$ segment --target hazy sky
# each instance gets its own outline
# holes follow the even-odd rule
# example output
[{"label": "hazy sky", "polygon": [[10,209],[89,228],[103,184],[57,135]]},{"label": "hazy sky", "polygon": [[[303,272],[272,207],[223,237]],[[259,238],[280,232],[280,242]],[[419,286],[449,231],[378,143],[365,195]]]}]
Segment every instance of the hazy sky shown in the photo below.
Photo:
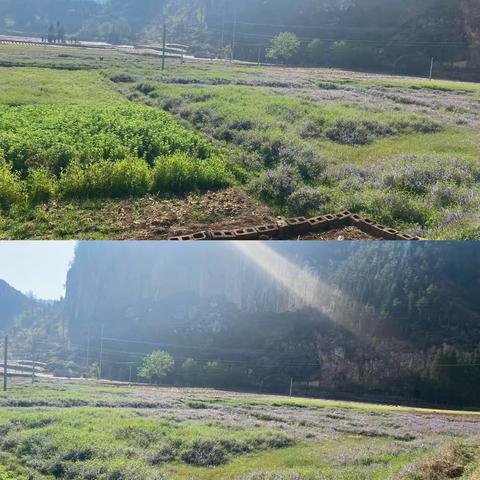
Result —
[{"label": "hazy sky", "polygon": [[76,242],[25,241],[21,242],[9,241],[0,243],[0,277],[16,289],[24,293],[32,292],[38,299],[59,299],[65,294],[64,289],[68,267],[73,259]]}]

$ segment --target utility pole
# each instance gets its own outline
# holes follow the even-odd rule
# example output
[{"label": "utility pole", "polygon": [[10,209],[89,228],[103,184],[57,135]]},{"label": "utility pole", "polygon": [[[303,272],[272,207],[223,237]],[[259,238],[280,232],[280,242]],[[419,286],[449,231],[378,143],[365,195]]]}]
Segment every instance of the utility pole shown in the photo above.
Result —
[{"label": "utility pole", "polygon": [[162,63],[162,71],[165,70],[166,51],[166,23],[164,23],[163,28],[163,44]]},{"label": "utility pole", "polygon": [[235,58],[236,43],[237,29],[237,7],[235,4],[234,9],[234,21],[232,37],[232,60],[236,59]]},{"label": "utility pole", "polygon": [[259,46],[258,49],[258,62],[257,62],[259,66],[261,63],[261,48],[263,47]]},{"label": "utility pole", "polygon": [[430,70],[429,79],[432,80],[433,78],[434,59],[434,57],[431,58]]},{"label": "utility pole", "polygon": [[290,391],[289,396],[292,397],[293,393],[293,384],[294,380],[292,376],[290,382]]},{"label": "utility pole", "polygon": [[32,377],[31,379],[33,385],[35,382],[35,340],[33,336],[32,339],[32,352],[31,356],[32,362]]},{"label": "utility pole", "polygon": [[90,363],[90,325],[88,326],[87,335],[87,344],[86,355],[86,359],[87,375]]},{"label": "utility pole", "polygon": [[129,386],[131,386],[132,380],[132,365],[129,365]]},{"label": "utility pole", "polygon": [[8,336],[5,336],[4,343],[4,362],[3,383],[3,390],[6,391],[7,389],[8,366]]},{"label": "utility pole", "polygon": [[99,375],[100,379],[101,379],[103,375],[103,351],[104,331],[104,324],[102,324],[101,329],[100,351],[99,368]]}]

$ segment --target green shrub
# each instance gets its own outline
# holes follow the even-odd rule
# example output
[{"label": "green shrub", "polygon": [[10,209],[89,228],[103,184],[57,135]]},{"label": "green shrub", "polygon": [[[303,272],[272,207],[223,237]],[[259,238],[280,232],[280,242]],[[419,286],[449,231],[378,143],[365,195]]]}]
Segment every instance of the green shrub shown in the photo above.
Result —
[{"label": "green shrub", "polygon": [[59,181],[59,189],[61,196],[68,199],[83,198],[88,196],[86,185],[86,177],[85,172],[80,162],[75,160],[70,163],[61,173]]},{"label": "green shrub", "polygon": [[335,125],[326,131],[326,136],[332,141],[344,145],[358,146],[372,143],[373,139],[368,129],[363,125],[361,123],[350,120],[345,120],[339,119]]},{"label": "green shrub", "polygon": [[14,172],[11,164],[4,160],[2,156],[0,156],[0,209],[9,210],[12,205],[22,203],[25,199],[25,188],[24,184],[17,173]]},{"label": "green shrub", "polygon": [[152,183],[152,172],[146,161],[132,157],[116,162],[113,167],[112,176],[112,194],[117,197],[141,196],[147,194],[150,190]]},{"label": "green shrub", "polygon": [[184,448],[181,454],[181,458],[185,463],[196,466],[216,466],[226,464],[228,460],[228,455],[225,447],[210,440],[202,440],[198,439],[193,441],[191,444]]},{"label": "green shrub", "polygon": [[89,164],[84,168],[85,176],[85,184],[86,192],[89,197],[107,197],[112,195],[112,182],[114,166],[114,163],[108,160],[100,160]]},{"label": "green shrub", "polygon": [[176,459],[177,453],[175,446],[170,444],[163,443],[155,447],[155,449],[151,451],[147,455],[147,462],[153,465],[158,465],[170,462]]},{"label": "green shrub", "polygon": [[227,170],[226,162],[220,158],[216,157],[209,160],[202,160],[198,162],[199,175],[198,176],[198,188],[201,190],[216,189],[224,187],[232,183],[231,175]]},{"label": "green shrub", "polygon": [[394,122],[393,127],[396,128],[404,134],[425,134],[441,132],[445,128],[440,124],[430,119],[424,118],[419,118],[412,120],[406,121],[402,120]]},{"label": "green shrub", "polygon": [[285,205],[288,199],[295,191],[300,181],[300,177],[296,169],[288,165],[282,163],[275,169],[264,172],[257,178],[253,180],[249,188],[253,194],[262,200],[280,206]]},{"label": "green shrub", "polygon": [[155,91],[155,85],[145,82],[146,83],[141,83],[136,86],[135,88],[139,91],[146,95],[147,95]]},{"label": "green shrub", "polygon": [[307,120],[301,127],[299,133],[300,137],[304,139],[311,139],[320,138],[323,132],[326,123],[325,119],[321,118],[313,118]]},{"label": "green shrub", "polygon": [[199,160],[188,155],[179,153],[171,156],[158,158],[155,162],[153,173],[153,192],[161,194],[169,193],[178,194],[182,194],[197,190],[203,190],[219,188],[228,185],[231,181],[230,177],[226,169],[226,165],[223,160],[216,158],[209,160]]},{"label": "green shrub", "polygon": [[107,160],[103,160],[83,165],[78,161],[73,161],[62,171],[59,182],[60,195],[64,198],[71,199],[78,199],[104,197],[119,197],[142,196],[149,192],[152,180],[152,172],[145,160],[131,157],[114,163]]},{"label": "green shrub", "polygon": [[369,204],[369,210],[372,216],[379,221],[389,225],[398,225],[398,222],[415,225],[425,226],[431,224],[433,216],[435,212],[431,209],[421,200],[412,197],[401,192],[389,191],[391,192],[376,192],[372,194]]},{"label": "green shrub", "polygon": [[212,149],[207,141],[195,133],[179,125],[170,114],[147,106],[130,104],[126,106],[113,106],[41,105],[14,107],[2,111],[0,115],[0,149],[5,152],[5,159],[13,164],[17,172],[46,165],[53,172],[57,174],[75,160],[80,160],[83,164],[104,159],[115,161],[131,156],[143,158],[151,165],[156,157],[180,152],[184,152],[203,159],[211,157]]},{"label": "green shrub", "polygon": [[29,201],[33,204],[46,203],[50,201],[55,196],[57,188],[56,180],[47,167],[42,167],[34,169],[30,169],[27,179],[27,185]]},{"label": "green shrub", "polygon": [[198,169],[195,162],[197,161],[186,155],[178,154],[168,157],[163,157],[159,158],[155,161],[153,177],[153,191],[160,194],[167,193],[173,193],[178,194],[190,192],[195,189],[198,179]]},{"label": "green shrub", "polygon": [[323,206],[330,201],[330,197],[325,192],[318,188],[306,187],[302,187],[289,196],[287,203],[290,210],[293,215],[309,215],[310,213],[314,214],[320,212]]}]

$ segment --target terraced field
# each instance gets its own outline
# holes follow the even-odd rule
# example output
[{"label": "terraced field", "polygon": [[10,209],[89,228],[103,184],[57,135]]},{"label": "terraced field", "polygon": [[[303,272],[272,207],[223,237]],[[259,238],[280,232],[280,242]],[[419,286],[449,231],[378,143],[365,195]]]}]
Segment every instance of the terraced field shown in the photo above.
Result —
[{"label": "terraced field", "polygon": [[[480,85],[336,71],[231,65],[218,63],[172,64],[162,73],[157,58],[81,49],[58,51],[48,48],[1,46],[0,57],[0,179],[2,183],[0,229],[1,238],[163,238],[193,231],[200,226],[233,228],[258,225],[276,216],[312,216],[348,210],[410,234],[432,239],[480,239],[480,129]],[[216,198],[227,198],[227,204],[218,204]]]}]

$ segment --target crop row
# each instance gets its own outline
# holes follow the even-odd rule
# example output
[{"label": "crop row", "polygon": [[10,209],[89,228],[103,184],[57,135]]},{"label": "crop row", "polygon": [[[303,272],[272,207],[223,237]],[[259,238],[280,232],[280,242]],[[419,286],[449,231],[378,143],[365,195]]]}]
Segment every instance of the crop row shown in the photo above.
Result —
[{"label": "crop row", "polygon": [[171,115],[155,109],[139,105],[107,107],[96,107],[47,105],[39,106],[4,108],[0,110],[0,208],[7,209],[14,204],[47,202],[53,198],[78,199],[98,197],[118,197],[141,196],[149,193],[162,194],[181,194],[196,190],[213,189],[229,184],[231,180],[224,159],[213,154],[210,144],[202,137],[179,125]]},{"label": "crop row", "polygon": [[231,184],[231,176],[227,170],[225,161],[220,158],[212,158],[205,161],[190,157],[182,152],[170,156],[158,157],[152,167],[143,159],[131,157],[116,161],[102,160],[82,165],[76,160],[71,162],[56,178],[47,167],[30,168],[25,178],[13,169],[12,165],[0,157],[0,209],[7,210],[13,205],[24,206],[47,202],[55,198],[71,200],[108,197],[118,198],[131,197],[140,197],[150,193],[162,195],[187,193],[193,191],[219,188]]}]

